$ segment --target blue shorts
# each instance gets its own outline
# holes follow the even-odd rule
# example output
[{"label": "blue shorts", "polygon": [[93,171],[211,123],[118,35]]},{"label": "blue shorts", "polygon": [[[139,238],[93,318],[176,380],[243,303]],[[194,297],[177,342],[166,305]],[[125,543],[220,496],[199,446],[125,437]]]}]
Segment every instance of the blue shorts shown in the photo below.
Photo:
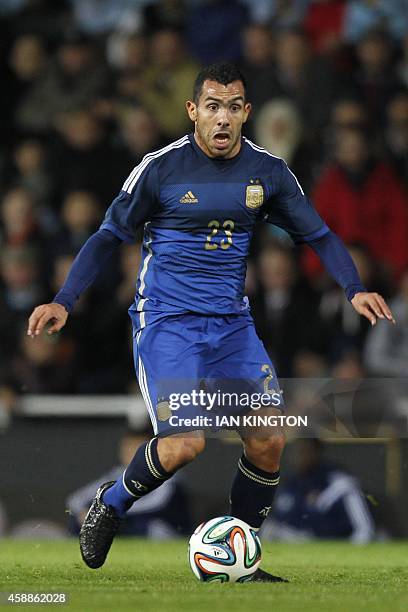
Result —
[{"label": "blue shorts", "polygon": [[195,314],[184,314],[165,317],[149,324],[134,335],[134,359],[139,385],[149,412],[155,435],[165,436],[185,431],[208,429],[213,430],[219,429],[220,417],[247,413],[251,410],[266,407],[283,408],[282,396],[274,368],[265,348],[256,333],[252,317],[248,311],[238,315],[210,316]]}]

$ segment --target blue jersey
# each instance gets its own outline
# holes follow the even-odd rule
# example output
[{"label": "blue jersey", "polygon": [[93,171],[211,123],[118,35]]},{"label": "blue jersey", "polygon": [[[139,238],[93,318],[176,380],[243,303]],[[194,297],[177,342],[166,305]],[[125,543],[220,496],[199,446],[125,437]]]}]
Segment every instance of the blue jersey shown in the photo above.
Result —
[{"label": "blue jersey", "polygon": [[249,307],[244,292],[247,259],[254,226],[258,220],[264,220],[286,230],[296,243],[314,240],[326,234],[329,230],[307,198],[297,180],[284,161],[243,137],[239,153],[231,159],[210,158],[200,149],[191,133],[153,153],[148,154],[127,178],[120,193],[108,209],[101,227],[108,229],[123,240],[133,242],[139,227],[144,224],[142,255],[135,300],[130,310],[135,329],[141,329],[148,323],[164,315],[186,313],[221,315],[238,314]]}]

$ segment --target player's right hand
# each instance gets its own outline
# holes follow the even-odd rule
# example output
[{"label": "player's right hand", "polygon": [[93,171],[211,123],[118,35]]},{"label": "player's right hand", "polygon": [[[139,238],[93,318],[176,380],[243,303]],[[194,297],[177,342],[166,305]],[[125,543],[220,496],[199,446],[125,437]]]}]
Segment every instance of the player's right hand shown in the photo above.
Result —
[{"label": "player's right hand", "polygon": [[33,337],[38,336],[50,321],[52,324],[46,333],[51,334],[60,331],[67,321],[68,313],[64,306],[57,303],[51,303],[45,304],[36,307],[30,316],[28,326],[27,335]]}]

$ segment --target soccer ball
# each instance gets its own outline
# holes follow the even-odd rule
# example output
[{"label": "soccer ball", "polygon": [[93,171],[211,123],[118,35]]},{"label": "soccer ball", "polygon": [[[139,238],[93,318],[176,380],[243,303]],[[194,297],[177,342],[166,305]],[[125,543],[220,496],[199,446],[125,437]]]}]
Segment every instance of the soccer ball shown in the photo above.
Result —
[{"label": "soccer ball", "polygon": [[257,569],[261,560],[261,543],[256,533],[246,522],[231,516],[222,516],[210,520],[199,525],[194,532],[189,541],[189,561],[193,572],[198,579],[205,582],[219,581],[224,582],[245,582],[251,579],[252,575]]}]

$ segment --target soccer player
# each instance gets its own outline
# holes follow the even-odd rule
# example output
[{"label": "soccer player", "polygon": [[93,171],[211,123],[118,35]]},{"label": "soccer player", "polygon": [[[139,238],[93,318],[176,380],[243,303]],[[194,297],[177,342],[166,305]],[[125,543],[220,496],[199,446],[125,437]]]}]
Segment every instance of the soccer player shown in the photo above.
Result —
[{"label": "soccer player", "polygon": [[[103,565],[120,522],[132,504],[155,489],[204,450],[205,438],[202,427],[185,434],[170,427],[169,393],[172,381],[182,380],[194,387],[212,380],[251,381],[252,387],[261,391],[279,389],[272,363],[256,333],[244,293],[245,272],[250,240],[255,222],[263,220],[285,229],[296,243],[307,243],[317,252],[327,269],[344,289],[353,307],[374,325],[378,317],[394,321],[392,313],[380,295],[366,292],[349,255],[340,239],[333,234],[316,212],[286,162],[241,136],[241,130],[252,108],[246,96],[245,79],[234,65],[219,63],[203,69],[196,79],[192,98],[186,104],[188,114],[194,125],[194,132],[145,157],[124,182],[122,189],[109,208],[100,229],[88,239],[75,260],[65,283],[51,304],[39,305],[29,318],[28,335],[36,337],[50,321],[49,335],[61,330],[81,293],[88,287],[122,241],[132,242],[138,229],[144,225],[142,255],[135,300],[129,310],[133,325],[135,365],[140,387],[151,418],[155,436],[137,450],[121,479],[101,485],[82,526],[80,544],[83,560],[92,569]],[[262,436],[241,434],[244,448],[232,486],[230,514],[259,529],[270,508],[279,480],[279,463],[284,444],[284,434],[277,430]],[[253,580],[275,582],[284,580],[258,568]],[[203,406],[187,406],[189,416],[203,415]]]}]

